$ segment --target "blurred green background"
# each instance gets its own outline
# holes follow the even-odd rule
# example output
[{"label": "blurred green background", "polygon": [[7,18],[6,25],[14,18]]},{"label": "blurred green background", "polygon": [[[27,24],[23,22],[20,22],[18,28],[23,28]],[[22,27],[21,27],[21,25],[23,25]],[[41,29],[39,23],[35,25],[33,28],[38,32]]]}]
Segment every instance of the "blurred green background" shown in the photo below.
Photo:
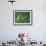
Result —
[{"label": "blurred green background", "polygon": [[30,23],[30,12],[15,12],[15,22],[18,23]]}]

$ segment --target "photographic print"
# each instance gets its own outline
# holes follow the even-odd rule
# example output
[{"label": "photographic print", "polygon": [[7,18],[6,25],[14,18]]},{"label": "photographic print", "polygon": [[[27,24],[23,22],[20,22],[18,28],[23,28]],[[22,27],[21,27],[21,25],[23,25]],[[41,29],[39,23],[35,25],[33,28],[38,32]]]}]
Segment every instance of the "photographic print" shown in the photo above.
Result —
[{"label": "photographic print", "polygon": [[32,24],[32,10],[14,10],[13,13],[13,24]]}]

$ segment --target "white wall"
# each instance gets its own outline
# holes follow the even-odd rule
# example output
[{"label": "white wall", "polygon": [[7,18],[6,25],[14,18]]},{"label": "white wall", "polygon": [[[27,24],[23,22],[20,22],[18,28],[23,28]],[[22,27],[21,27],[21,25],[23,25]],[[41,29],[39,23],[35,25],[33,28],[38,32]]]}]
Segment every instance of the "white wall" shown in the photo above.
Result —
[{"label": "white wall", "polygon": [[[25,32],[31,34],[31,38],[34,40],[41,41],[39,40],[44,40],[42,41],[46,40],[46,1],[44,0],[16,0],[16,1],[13,5],[9,2],[6,0],[0,0],[0,40],[12,40],[10,39],[15,40],[15,38],[16,38],[18,33],[21,32]],[[33,25],[31,26],[14,26],[13,23],[13,10],[25,10],[23,9],[28,10],[33,10]]]}]

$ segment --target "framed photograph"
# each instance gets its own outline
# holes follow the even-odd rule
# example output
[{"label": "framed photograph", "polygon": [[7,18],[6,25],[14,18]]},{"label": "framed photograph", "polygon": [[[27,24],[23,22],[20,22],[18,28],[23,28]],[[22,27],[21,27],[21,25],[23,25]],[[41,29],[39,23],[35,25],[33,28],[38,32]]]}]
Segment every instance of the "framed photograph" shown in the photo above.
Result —
[{"label": "framed photograph", "polygon": [[21,25],[22,23],[22,25],[26,24],[25,25],[31,24],[32,26],[32,10],[13,10],[13,24],[16,25],[14,24]]}]

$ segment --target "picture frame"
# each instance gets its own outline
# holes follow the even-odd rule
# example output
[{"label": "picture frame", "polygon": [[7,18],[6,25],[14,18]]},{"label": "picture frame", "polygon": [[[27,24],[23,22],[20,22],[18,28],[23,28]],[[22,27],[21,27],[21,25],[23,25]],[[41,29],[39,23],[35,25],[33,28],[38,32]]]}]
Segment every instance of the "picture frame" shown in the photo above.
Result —
[{"label": "picture frame", "polygon": [[32,25],[32,10],[13,10],[13,24],[16,25]]}]

